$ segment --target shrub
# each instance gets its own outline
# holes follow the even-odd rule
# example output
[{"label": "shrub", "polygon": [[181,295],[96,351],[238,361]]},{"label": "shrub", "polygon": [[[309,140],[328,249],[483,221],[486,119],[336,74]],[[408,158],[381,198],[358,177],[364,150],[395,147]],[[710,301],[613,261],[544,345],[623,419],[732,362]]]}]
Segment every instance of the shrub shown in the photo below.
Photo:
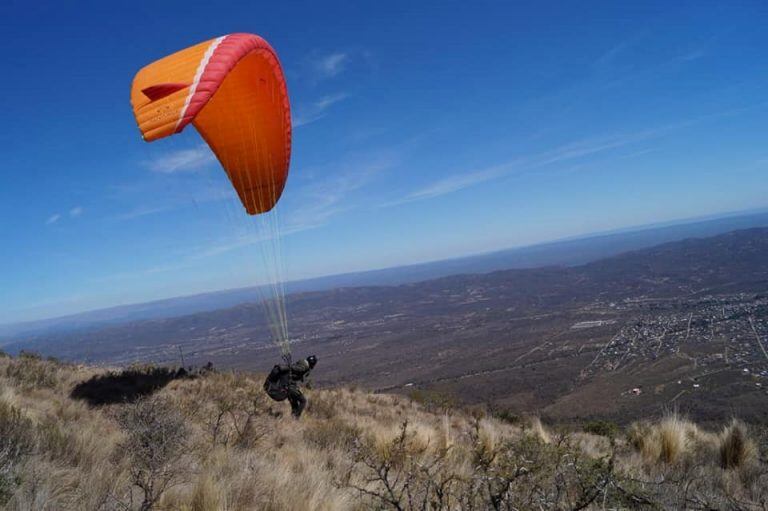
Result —
[{"label": "shrub", "polygon": [[20,410],[4,401],[0,401],[0,505],[4,504],[12,494],[15,487],[20,481],[17,468],[21,461],[32,452],[34,445],[34,424]]},{"label": "shrub", "polygon": [[497,419],[503,422],[510,424],[520,424],[522,420],[521,416],[508,409],[502,409],[493,411],[492,416]]},{"label": "shrub", "polygon": [[[389,441],[382,444],[372,437],[361,440],[351,452],[358,471],[362,474],[362,478],[350,471],[345,480],[345,485],[370,499],[379,509],[427,509],[426,504],[431,502],[431,509],[443,509],[455,507],[458,498],[453,491],[457,481],[455,477],[448,469],[448,449],[432,454],[418,442],[406,421],[401,426],[398,434]],[[424,503],[419,508],[418,503]]]},{"label": "shrub", "polygon": [[263,421],[259,420],[266,408],[266,396],[261,387],[254,380],[243,375],[228,374],[218,376],[202,382],[196,386],[196,390],[190,398],[195,402],[182,401],[182,408],[186,416],[193,419],[197,417],[202,423],[204,431],[208,434],[212,445],[233,446],[246,449],[251,448],[266,434],[267,428]]},{"label": "shrub", "polygon": [[19,354],[19,359],[32,360],[42,360],[43,358],[39,353],[32,351],[25,350],[21,350]]},{"label": "shrub", "polygon": [[222,509],[221,497],[216,482],[209,476],[203,475],[198,481],[194,488],[190,507],[192,511],[210,511]]},{"label": "shrub", "polygon": [[166,490],[184,481],[185,471],[180,462],[187,444],[188,429],[181,414],[176,410],[171,402],[157,397],[150,397],[125,406],[118,416],[118,421],[126,433],[126,438],[120,445],[118,450],[120,455],[130,460],[129,470],[132,483],[142,491],[141,511],[152,510]]},{"label": "shrub", "polygon": [[[410,424],[405,422],[395,437],[381,445],[364,438],[352,452],[357,471],[346,479],[347,485],[368,500],[362,504],[367,508],[408,510],[493,509],[534,509],[545,510],[568,509],[586,509],[599,501],[603,507],[618,508],[637,507],[638,497],[615,472],[613,455],[598,459],[588,458],[566,442],[543,443],[537,435],[529,434],[516,439],[501,437],[491,422],[477,418],[466,440],[457,448],[431,449],[417,441]],[[620,484],[627,489],[620,492],[613,490]]]},{"label": "shrub", "polygon": [[410,392],[409,395],[410,399],[420,404],[429,411],[444,411],[450,409],[455,408],[457,404],[455,397],[450,394],[438,391],[432,390],[417,389]]},{"label": "shrub", "polygon": [[6,368],[6,377],[21,387],[29,389],[34,388],[54,388],[58,384],[57,369],[55,364],[43,361],[39,355],[28,352],[22,352],[18,358],[10,362]]},{"label": "shrub", "polygon": [[321,449],[330,449],[336,447],[344,449],[350,449],[358,440],[362,433],[361,428],[337,418],[331,419],[308,422],[304,430],[304,438],[311,444]]},{"label": "shrub", "polygon": [[338,401],[339,397],[328,393],[313,393],[307,400],[307,413],[310,414],[319,419],[333,419],[337,417],[338,413]]},{"label": "shrub", "polygon": [[620,430],[619,426],[615,423],[611,421],[601,420],[592,420],[583,425],[583,432],[610,438],[615,438],[618,434]]}]

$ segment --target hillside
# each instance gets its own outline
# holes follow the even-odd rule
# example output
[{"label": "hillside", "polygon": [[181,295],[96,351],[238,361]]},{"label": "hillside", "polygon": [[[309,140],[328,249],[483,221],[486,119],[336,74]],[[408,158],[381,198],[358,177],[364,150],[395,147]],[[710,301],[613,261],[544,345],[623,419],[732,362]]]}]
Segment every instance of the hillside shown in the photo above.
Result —
[{"label": "hillside", "polygon": [[[768,226],[768,211],[758,211],[708,218],[690,219],[669,224],[642,226],[617,232],[596,234],[470,256],[383,269],[321,277],[286,283],[288,293],[301,293],[330,290],[343,287],[390,286],[423,281],[452,275],[486,273],[501,270],[531,268],[546,266],[576,266],[630,251],[694,237],[708,237],[736,230]],[[217,310],[260,300],[263,294],[255,286],[114,307],[43,320],[0,326],[0,345],[17,336],[51,335],[67,331],[85,331],[103,327],[153,319],[159,319]]]},{"label": "hillside", "polygon": [[[751,422],[768,419],[768,297],[768,229],[749,229],[708,238],[684,240],[624,254],[572,268],[555,267],[455,276],[401,286],[349,288],[290,296],[288,307],[294,352],[317,352],[324,364],[318,375],[318,385],[354,384],[375,390],[408,393],[417,390],[441,394],[462,403],[493,403],[516,412],[536,411],[553,419],[609,418],[624,422],[675,406],[699,420],[723,421],[735,412]],[[229,309],[110,327],[91,332],[34,338],[15,345],[72,360],[124,365],[136,362],[178,363],[180,347],[188,362],[251,370],[270,367],[276,357],[258,304],[246,304]],[[641,395],[629,392],[641,387]]]},{"label": "hillside", "polygon": [[763,509],[768,501],[767,432],[735,421],[707,431],[675,415],[633,425],[623,432],[607,421],[579,424],[567,430],[547,427],[537,419],[498,415],[490,408],[457,409],[434,403],[418,403],[403,397],[342,388],[308,391],[310,406],[300,422],[285,415],[286,404],[268,402],[260,387],[262,376],[245,373],[204,373],[183,376],[161,368],[135,368],[123,373],[63,364],[28,355],[17,358],[0,357],[0,504],[6,510],[300,510],[398,509],[403,510],[504,509]]}]

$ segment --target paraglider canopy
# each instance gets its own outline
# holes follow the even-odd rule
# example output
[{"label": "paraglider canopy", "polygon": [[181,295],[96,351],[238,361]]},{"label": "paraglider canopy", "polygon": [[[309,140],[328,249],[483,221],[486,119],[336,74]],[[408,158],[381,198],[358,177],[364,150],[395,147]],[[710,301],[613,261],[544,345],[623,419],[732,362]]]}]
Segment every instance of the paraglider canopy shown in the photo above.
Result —
[{"label": "paraglider canopy", "polygon": [[136,74],[132,84],[131,101],[135,117],[144,139],[151,141],[179,133],[190,123],[197,129],[221,163],[247,212],[252,215],[270,211],[280,198],[287,178],[291,147],[291,127],[290,110],[285,79],[276,54],[267,42],[259,36],[241,33],[223,36],[190,47],[151,63]]}]

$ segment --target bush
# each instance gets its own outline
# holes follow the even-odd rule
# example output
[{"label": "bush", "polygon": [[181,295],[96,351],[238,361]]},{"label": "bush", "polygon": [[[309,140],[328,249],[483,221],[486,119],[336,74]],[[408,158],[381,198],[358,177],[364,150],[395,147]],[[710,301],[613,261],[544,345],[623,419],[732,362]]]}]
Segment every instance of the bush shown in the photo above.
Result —
[{"label": "bush", "polygon": [[43,358],[39,353],[32,351],[25,350],[21,350],[19,354],[19,359],[30,360],[42,360]]},{"label": "bush", "polygon": [[180,462],[187,445],[188,430],[183,418],[171,402],[155,397],[151,397],[126,405],[117,418],[127,436],[118,449],[120,456],[130,460],[129,470],[132,483],[142,491],[141,511],[150,511],[168,489],[184,481],[185,471]]},{"label": "bush", "polygon": [[266,428],[262,421],[258,420],[266,405],[266,397],[261,387],[248,378],[229,376],[219,380],[217,385],[208,386],[206,390],[209,406],[202,410],[203,423],[213,445],[227,446],[232,445],[246,449],[254,447],[259,440],[266,434]]},{"label": "bush", "polygon": [[518,439],[500,438],[492,423],[478,418],[468,438],[458,447],[431,449],[418,441],[408,421],[402,424],[398,435],[384,444],[363,437],[352,452],[356,465],[356,475],[349,474],[346,485],[368,500],[363,504],[367,508],[409,510],[494,509],[537,509],[541,510],[586,509],[598,502],[609,508],[625,508],[632,505],[636,496],[628,491],[621,493],[612,490],[619,484],[625,485],[614,471],[614,456],[597,459],[589,458],[565,442],[544,444],[536,435],[524,435]]},{"label": "bush", "polygon": [[12,494],[15,487],[20,482],[17,468],[21,461],[33,451],[34,445],[34,424],[17,408],[4,401],[0,401],[0,505],[4,504]]},{"label": "bush", "polygon": [[586,423],[583,427],[583,432],[614,439],[619,433],[620,429],[618,425],[612,421],[598,420],[594,420]]},{"label": "bush", "polygon": [[420,404],[429,411],[442,411],[455,408],[457,404],[455,397],[447,393],[431,390],[416,389],[410,392],[409,395],[410,399]]},{"label": "bush", "polygon": [[327,420],[336,418],[338,414],[338,396],[324,393],[313,393],[311,397],[307,399],[307,413],[319,419],[323,419]]},{"label": "bush", "polygon": [[39,355],[29,352],[22,352],[19,357],[8,364],[6,368],[6,377],[21,387],[29,389],[34,388],[54,388],[58,384],[57,369],[55,364],[44,361]]},{"label": "bush", "polygon": [[[492,402],[488,402],[485,406],[487,414],[503,422],[516,425],[523,423],[523,417],[515,412],[511,409],[505,407],[503,408]],[[479,409],[476,413],[482,413]]]},{"label": "bush", "polygon": [[360,437],[362,433],[361,428],[336,418],[310,422],[307,424],[304,430],[304,437],[307,442],[321,449],[330,449],[336,447],[344,449],[350,449]]}]

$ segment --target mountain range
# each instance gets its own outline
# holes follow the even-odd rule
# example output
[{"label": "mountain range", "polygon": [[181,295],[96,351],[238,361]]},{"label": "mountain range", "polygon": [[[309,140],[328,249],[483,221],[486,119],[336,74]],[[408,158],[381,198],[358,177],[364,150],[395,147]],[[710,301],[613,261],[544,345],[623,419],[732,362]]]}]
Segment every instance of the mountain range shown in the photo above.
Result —
[{"label": "mountain range", "polygon": [[[398,267],[321,277],[286,283],[287,293],[329,290],[334,288],[368,286],[389,286],[422,281],[451,275],[485,273],[507,269],[533,268],[547,266],[575,266],[629,251],[687,238],[711,236],[735,230],[768,225],[768,211],[761,210],[750,212],[646,226],[464,257]],[[246,287],[107,308],[37,321],[0,325],[0,346],[24,338],[67,331],[77,331],[136,321],[173,317],[225,308],[240,304],[259,301],[263,293],[256,287]]]}]

